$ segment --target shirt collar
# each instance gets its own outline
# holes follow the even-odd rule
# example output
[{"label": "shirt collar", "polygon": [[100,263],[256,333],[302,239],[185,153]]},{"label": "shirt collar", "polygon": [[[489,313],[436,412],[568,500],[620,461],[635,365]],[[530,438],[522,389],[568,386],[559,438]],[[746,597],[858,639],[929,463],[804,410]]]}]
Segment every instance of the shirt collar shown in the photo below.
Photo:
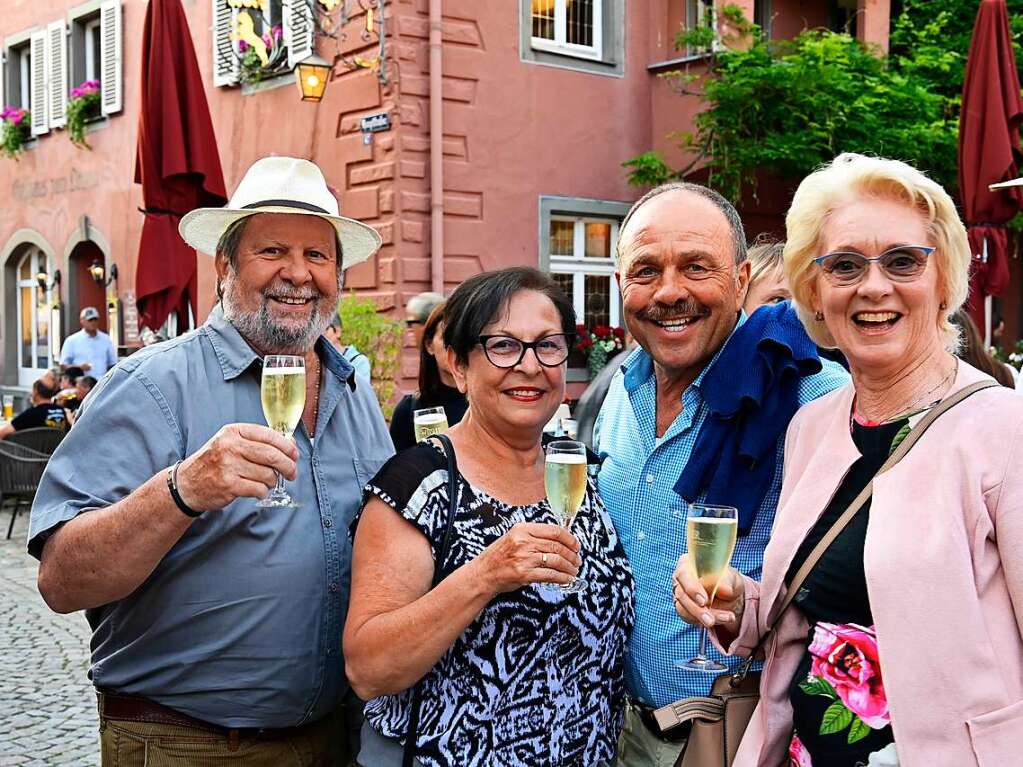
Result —
[{"label": "shirt collar", "polygon": [[[208,317],[204,326],[205,332],[216,354],[225,381],[233,380],[246,371],[261,358],[244,339],[232,323],[224,316],[222,306],[218,303]],[[355,368],[322,336],[316,341],[315,349],[324,366],[342,382],[346,382],[352,391],[356,389]]]},{"label": "shirt collar", "polygon": [[[624,384],[627,392],[632,393],[652,377],[654,372],[653,360],[647,351],[640,347],[627,357],[621,367],[624,377]],[[708,372],[720,356],[737,329],[747,321],[747,314],[741,309],[738,319],[729,335],[710,361],[701,371],[690,386],[697,390]]]}]

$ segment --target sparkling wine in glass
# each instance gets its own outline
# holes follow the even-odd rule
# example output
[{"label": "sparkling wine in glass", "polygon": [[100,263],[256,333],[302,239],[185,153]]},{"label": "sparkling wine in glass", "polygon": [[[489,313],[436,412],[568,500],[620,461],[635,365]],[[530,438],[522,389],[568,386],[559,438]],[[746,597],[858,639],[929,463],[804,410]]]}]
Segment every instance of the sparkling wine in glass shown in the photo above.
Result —
[{"label": "sparkling wine in glass", "polygon": [[[708,606],[713,603],[720,580],[727,570],[735,547],[737,535],[737,509],[733,507],[698,504],[689,504],[686,533],[691,566],[709,596]],[[708,629],[704,626],[701,631],[698,654],[687,662],[679,663],[678,667],[697,671],[714,672],[726,671],[727,667],[707,657],[706,648]]]},{"label": "sparkling wine in glass", "polygon": [[[545,486],[549,505],[554,512],[560,524],[566,531],[570,531],[585,495],[587,484],[587,465],[586,448],[583,443],[569,440],[552,441],[547,445],[545,463]],[[580,578],[575,578],[570,584],[549,586],[568,593],[578,593],[586,590],[588,584]]]},{"label": "sparkling wine in glass", "polygon": [[[306,384],[304,359],[298,356],[280,355],[268,355],[264,359],[261,383],[261,401],[265,418],[268,426],[286,438],[291,438],[302,416],[305,405]],[[283,477],[278,472],[276,485],[266,498],[256,504],[260,507],[295,507],[296,503],[286,491]]]},{"label": "sparkling wine in glass", "polygon": [[414,433],[416,442],[421,442],[431,436],[445,432],[449,427],[444,407],[431,407],[413,410],[413,421]]}]

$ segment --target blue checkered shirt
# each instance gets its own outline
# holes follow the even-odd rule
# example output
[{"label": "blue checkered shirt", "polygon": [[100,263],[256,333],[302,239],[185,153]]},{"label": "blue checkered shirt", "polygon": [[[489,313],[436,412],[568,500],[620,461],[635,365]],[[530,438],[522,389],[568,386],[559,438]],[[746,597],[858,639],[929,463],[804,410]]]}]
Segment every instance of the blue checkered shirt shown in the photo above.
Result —
[{"label": "blue checkered shirt", "polygon": [[[652,358],[641,348],[631,354],[614,377],[595,426],[593,447],[604,460],[598,481],[600,491],[630,561],[636,583],[636,621],[626,653],[626,681],[629,694],[644,704],[659,707],[684,698],[708,695],[714,675],[674,667],[676,663],[690,659],[698,650],[699,629],[683,622],[674,610],[670,582],[677,560],[686,550],[686,502],[672,490],[693,450],[707,411],[700,389],[703,378],[720,355],[720,351],[682,395],[683,409],[662,437],[656,438],[656,389]],[[763,552],[768,540],[780,494],[784,437],[779,439],[776,474],[749,533],[738,539],[731,564],[752,579],[760,580]],[[823,371],[800,381],[799,404],[805,404],[848,382],[849,376],[839,364],[822,359]],[[708,655],[734,669],[742,661],[723,657],[707,641]]]}]

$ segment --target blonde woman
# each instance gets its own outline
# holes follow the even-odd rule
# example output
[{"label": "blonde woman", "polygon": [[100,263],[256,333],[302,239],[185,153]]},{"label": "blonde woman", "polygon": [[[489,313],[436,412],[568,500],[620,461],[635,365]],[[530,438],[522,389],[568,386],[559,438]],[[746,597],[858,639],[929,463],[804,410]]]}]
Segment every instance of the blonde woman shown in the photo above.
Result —
[{"label": "blonde woman", "polygon": [[766,237],[759,237],[747,253],[751,266],[750,280],[743,306],[745,313],[750,314],[763,305],[774,304],[792,298],[783,266],[784,243],[775,241]]},{"label": "blonde woman", "polygon": [[[740,747],[735,767],[853,767],[857,765],[992,767],[1019,763],[1023,736],[1023,399],[998,386],[980,391],[942,415],[901,461],[876,479],[873,493],[819,560],[767,641],[760,704]],[[771,624],[798,568],[901,441],[938,402],[988,377],[954,356],[960,338],[949,318],[966,299],[971,256],[964,227],[947,192],[923,174],[902,162],[847,154],[802,181],[788,214],[784,266],[800,316],[817,344],[839,347],[851,363],[852,383],[801,409],[788,428],[782,496],[760,583],[730,570],[712,605],[682,557],[673,581],[676,609],[685,620],[714,627],[717,641],[732,654],[748,655]]]}]

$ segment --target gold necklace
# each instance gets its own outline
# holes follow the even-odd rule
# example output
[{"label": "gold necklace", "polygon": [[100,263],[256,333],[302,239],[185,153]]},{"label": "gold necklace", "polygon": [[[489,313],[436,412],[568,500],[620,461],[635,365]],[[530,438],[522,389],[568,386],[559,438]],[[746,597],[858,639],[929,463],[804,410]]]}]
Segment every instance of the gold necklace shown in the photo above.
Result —
[{"label": "gold necklace", "polygon": [[[945,394],[944,389],[955,377],[958,371],[958,358],[954,356],[952,369],[934,386],[912,400],[908,405],[897,408],[893,414],[882,419],[865,419],[881,424],[891,423],[913,414],[923,402],[927,402],[927,408],[932,406]],[[931,399],[939,390],[942,394],[935,399]]]}]

